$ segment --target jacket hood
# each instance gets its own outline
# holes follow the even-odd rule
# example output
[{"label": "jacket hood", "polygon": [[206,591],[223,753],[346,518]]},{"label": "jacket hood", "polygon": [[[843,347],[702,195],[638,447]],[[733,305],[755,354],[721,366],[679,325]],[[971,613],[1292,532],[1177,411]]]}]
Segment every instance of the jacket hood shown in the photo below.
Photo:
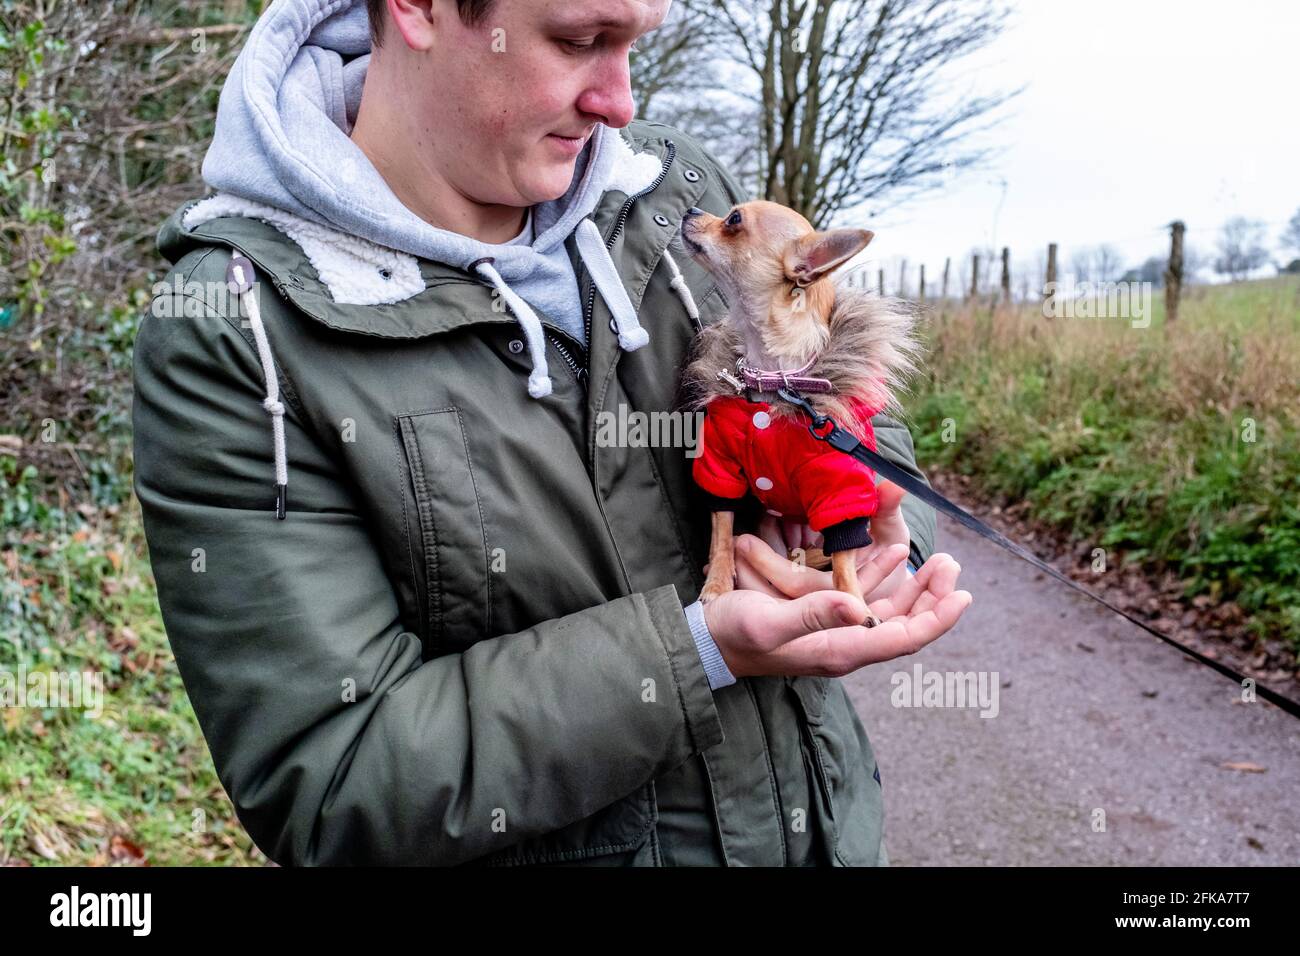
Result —
[{"label": "jacket hood", "polygon": [[[564,242],[570,232],[597,289],[612,313],[621,347],[630,352],[649,342],[599,231],[590,216],[606,191],[619,190],[631,196],[652,188],[661,169],[654,154],[636,154],[617,131],[599,123],[575,163],[574,179],[562,197],[534,206],[532,244],[489,244],[430,225],[404,206],[351,138],[371,52],[365,0],[275,0],[255,25],[221,92],[213,141],[202,166],[203,177],[216,195],[187,209],[182,220],[187,229],[222,216],[250,216],[272,224],[300,244],[337,301],[372,305],[402,301],[425,289],[417,258],[442,262],[478,275],[493,285],[522,327],[533,367],[527,387],[535,399],[551,394],[542,325],[534,306],[569,328],[582,327],[577,281]],[[243,283],[252,283],[251,264]]]},{"label": "jacket hood", "polygon": [[370,55],[370,39],[365,0],[275,0],[256,23],[221,92],[213,140],[202,165],[203,180],[214,190],[270,207],[398,251],[467,269],[478,259],[493,256],[495,268],[508,283],[525,278],[592,212],[605,190],[640,186],[649,165],[641,164],[641,177],[615,176],[616,161],[631,150],[616,131],[600,123],[576,161],[573,181],[564,195],[536,207],[534,241],[528,245],[489,244],[430,225],[403,205],[350,136],[357,116]]}]

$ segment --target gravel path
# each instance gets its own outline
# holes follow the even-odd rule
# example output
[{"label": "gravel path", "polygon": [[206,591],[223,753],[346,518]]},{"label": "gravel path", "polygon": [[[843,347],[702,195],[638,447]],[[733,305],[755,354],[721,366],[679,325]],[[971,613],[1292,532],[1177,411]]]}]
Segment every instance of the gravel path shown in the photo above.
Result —
[{"label": "gravel path", "polygon": [[[865,669],[844,679],[877,753],[886,806],[885,840],[892,865],[1300,865],[1300,722],[1265,701],[1241,702],[1240,689],[1230,681],[943,517],[939,545],[963,565],[962,584],[976,601],[954,631],[914,656]],[[984,706],[893,706],[917,665],[929,672],[985,672]],[[1264,772],[1227,769],[1227,763],[1255,765]]]}]

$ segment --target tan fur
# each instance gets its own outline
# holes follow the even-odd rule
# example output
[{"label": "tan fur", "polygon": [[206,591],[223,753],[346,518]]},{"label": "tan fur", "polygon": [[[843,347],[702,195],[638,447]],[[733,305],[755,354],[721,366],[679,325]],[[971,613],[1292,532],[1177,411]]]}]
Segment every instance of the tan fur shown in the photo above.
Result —
[{"label": "tan fur", "polygon": [[[681,239],[691,256],[712,274],[729,303],[729,316],[699,333],[683,378],[686,408],[698,411],[714,397],[737,394],[733,385],[717,377],[720,370],[738,377],[737,360],[769,371],[800,368],[813,361],[805,375],[830,381],[831,394],[805,393],[812,406],[861,438],[870,424],[858,420],[849,401],[858,398],[874,408],[900,413],[899,395],[916,368],[921,350],[915,335],[916,314],[908,303],[833,282],[832,273],[868,244],[874,235],[866,230],[842,229],[818,232],[796,212],[770,202],[756,201],[735,206],[725,218],[694,211],[683,220]],[[709,575],[700,598],[705,604],[731,589],[734,570],[733,512],[715,512],[713,518]],[[856,571],[856,551],[844,551],[831,556],[834,588],[862,598]],[[769,407],[774,416],[797,415],[798,409],[774,398]],[[869,610],[866,625],[880,623]]]},{"label": "tan fur", "polygon": [[[700,409],[713,397],[736,392],[716,375],[722,368],[734,374],[739,357],[767,368],[796,368],[816,358],[809,375],[831,381],[833,393],[806,395],[816,409],[857,433],[862,428],[850,412],[850,398],[900,414],[899,397],[907,380],[916,370],[920,349],[915,333],[917,315],[910,303],[834,282],[833,272],[872,239],[870,231],[841,229],[819,232],[793,210],[764,200],[737,205],[742,220],[738,226],[728,225],[727,218],[700,214],[683,221],[681,239],[691,256],[713,274],[730,305],[728,317],[700,332],[683,378],[687,408]],[[795,415],[793,407],[779,401],[772,406],[774,415]]]},{"label": "tan fur", "polygon": [[[842,286],[836,290],[826,343],[808,374],[829,380],[835,390],[829,394],[810,394],[805,396],[819,413],[828,414],[850,430],[860,430],[861,424],[854,421],[846,399],[856,397],[900,415],[899,397],[904,393],[907,379],[915,373],[921,350],[915,335],[916,316],[911,306],[902,300],[883,298],[861,289]],[[733,387],[716,377],[721,368],[735,374],[736,360],[744,356],[743,339],[734,324],[728,319],[705,328],[697,337],[683,378],[689,409],[700,409],[714,396],[735,394]],[[773,402],[772,415],[793,415],[798,411],[784,402]]]}]

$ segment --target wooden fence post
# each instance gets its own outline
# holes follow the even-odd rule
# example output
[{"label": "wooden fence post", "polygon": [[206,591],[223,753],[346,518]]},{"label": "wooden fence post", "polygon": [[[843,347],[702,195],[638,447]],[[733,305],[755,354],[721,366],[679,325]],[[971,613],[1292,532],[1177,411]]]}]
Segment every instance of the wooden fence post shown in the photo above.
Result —
[{"label": "wooden fence post", "polygon": [[1050,315],[1050,311],[1054,308],[1055,286],[1057,279],[1057,243],[1050,243],[1048,249],[1047,269],[1044,288],[1044,296],[1045,314]]},{"label": "wooden fence post", "polygon": [[946,300],[949,292],[949,278],[951,262],[951,257],[945,259],[945,263],[942,280],[941,293],[941,298]]},{"label": "wooden fence post", "polygon": [[907,295],[906,288],[907,259],[903,259],[900,264],[899,283],[897,292],[897,296],[905,299]]},{"label": "wooden fence post", "polygon": [[1011,287],[1010,256],[1009,247],[1003,247],[1002,252],[1002,262],[1001,285],[1003,303],[1009,303],[1011,300]]},{"label": "wooden fence post", "polygon": [[969,293],[969,299],[973,300],[977,297],[979,285],[979,278],[980,256],[977,254],[972,254],[972,268],[971,285]]},{"label": "wooden fence post", "polygon": [[884,269],[882,268],[878,270],[878,295],[883,298],[885,294]]},{"label": "wooden fence post", "polygon": [[1166,323],[1177,321],[1184,273],[1184,257],[1183,248],[1185,225],[1182,221],[1176,221],[1171,224],[1172,241],[1170,257],[1165,273]]},{"label": "wooden fence post", "polygon": [[926,285],[925,266],[923,262],[919,268],[919,299],[923,304],[926,299]]}]

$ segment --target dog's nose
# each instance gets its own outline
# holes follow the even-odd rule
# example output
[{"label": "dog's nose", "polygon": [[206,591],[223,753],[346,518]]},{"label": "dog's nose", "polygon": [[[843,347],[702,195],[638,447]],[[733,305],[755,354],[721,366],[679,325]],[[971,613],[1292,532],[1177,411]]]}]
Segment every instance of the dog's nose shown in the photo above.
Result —
[{"label": "dog's nose", "polygon": [[705,214],[703,210],[696,207],[690,207],[686,212],[686,217],[692,217],[701,215]]}]

